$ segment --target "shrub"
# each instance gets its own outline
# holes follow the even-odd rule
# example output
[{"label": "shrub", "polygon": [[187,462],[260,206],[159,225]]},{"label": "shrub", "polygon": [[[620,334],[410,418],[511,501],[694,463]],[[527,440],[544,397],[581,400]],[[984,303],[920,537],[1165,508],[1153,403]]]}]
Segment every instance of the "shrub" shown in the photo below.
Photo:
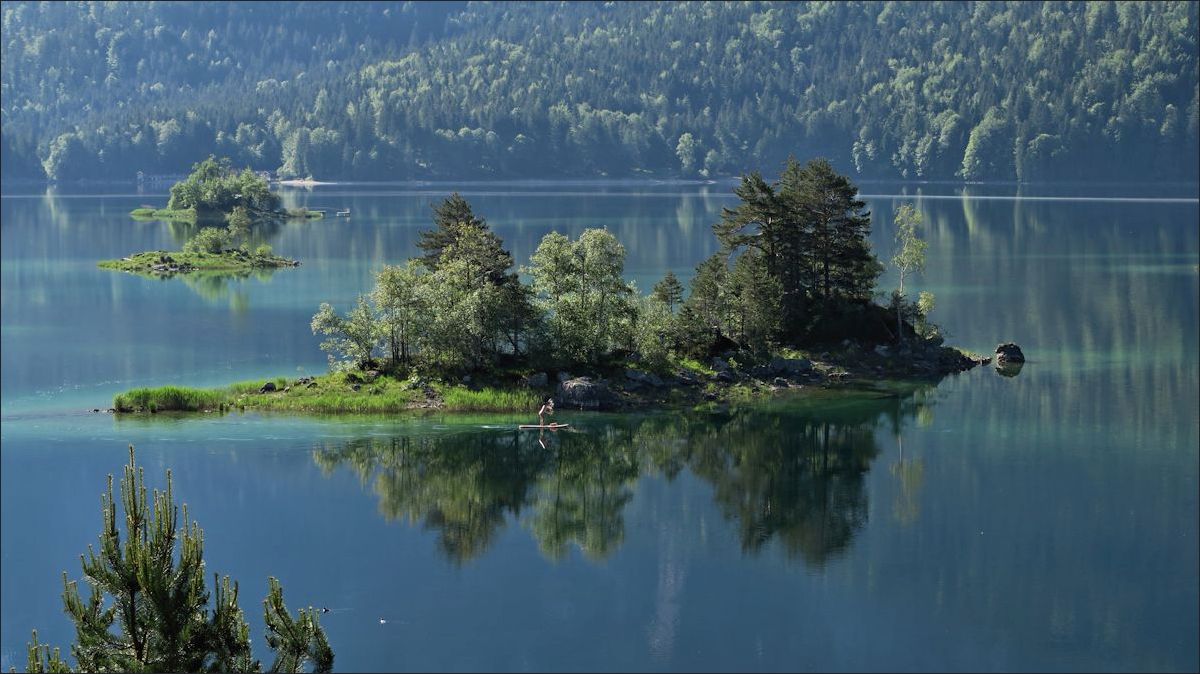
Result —
[{"label": "shrub", "polygon": [[206,227],[201,230],[185,244],[183,249],[185,253],[206,253],[219,254],[229,242],[229,237],[225,230],[218,228]]}]

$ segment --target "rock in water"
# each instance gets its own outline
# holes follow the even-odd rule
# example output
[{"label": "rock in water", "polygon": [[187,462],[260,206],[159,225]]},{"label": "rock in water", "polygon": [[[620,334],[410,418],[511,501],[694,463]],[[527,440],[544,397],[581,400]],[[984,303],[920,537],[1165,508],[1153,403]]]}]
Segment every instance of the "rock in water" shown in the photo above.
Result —
[{"label": "rock in water", "polygon": [[1025,358],[1021,349],[1017,344],[1009,342],[998,345],[995,352],[995,359],[997,364],[1016,363],[1025,363]]}]

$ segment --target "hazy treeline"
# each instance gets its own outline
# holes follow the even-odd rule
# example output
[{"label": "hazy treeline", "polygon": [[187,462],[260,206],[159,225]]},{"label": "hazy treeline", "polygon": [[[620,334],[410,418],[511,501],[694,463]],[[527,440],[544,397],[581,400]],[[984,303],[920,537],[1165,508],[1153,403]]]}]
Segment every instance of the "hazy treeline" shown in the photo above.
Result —
[{"label": "hazy treeline", "polygon": [[1163,178],[1195,180],[1198,149],[1197,3],[1024,2],[966,3],[628,3],[335,4],[186,3],[6,3],[3,14],[3,154],[5,175],[64,179],[172,172],[195,155],[215,152],[254,168],[326,178],[529,177],[628,175],[684,176],[740,174],[755,166],[780,164],[788,153],[830,157],[837,167],[869,177],[988,180]]}]

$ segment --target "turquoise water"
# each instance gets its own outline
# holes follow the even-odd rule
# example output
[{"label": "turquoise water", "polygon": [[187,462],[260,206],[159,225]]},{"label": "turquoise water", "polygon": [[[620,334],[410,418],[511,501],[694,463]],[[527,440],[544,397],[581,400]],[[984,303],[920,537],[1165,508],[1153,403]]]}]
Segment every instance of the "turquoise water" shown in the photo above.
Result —
[{"label": "turquoise water", "polygon": [[79,578],[79,555],[100,531],[99,497],[107,473],[118,473],[132,442],[154,486],[172,468],[177,495],[205,530],[208,569],[237,578],[257,649],[264,653],[260,605],[269,575],[281,578],[289,606],[330,606],[322,617],[341,670],[396,670],[1196,670],[1200,665],[1200,518],[1197,514],[1200,430],[1200,235],[1195,191],[1065,187],[1015,193],[1007,187],[862,185],[875,219],[874,245],[890,255],[890,211],[902,201],[914,200],[925,215],[930,264],[915,284],[939,299],[933,316],[955,344],[984,353],[1008,339],[1021,344],[1030,362],[1012,379],[982,367],[928,388],[805,398],[715,414],[560,414],[573,430],[538,436],[511,430],[518,417],[448,415],[339,419],[246,415],[121,420],[91,412],[124,388],[169,383],[216,385],[242,379],[324,371],[325,361],[307,324],[322,300],[343,309],[370,287],[372,271],[414,255],[417,232],[429,225],[429,204],[453,188],[463,192],[523,263],[544,233],[608,226],[628,248],[627,277],[647,289],[668,269],[683,277],[716,248],[709,227],[731,201],[727,185],[519,184],[341,185],[286,192],[288,205],[352,209],[352,217],[282,225],[262,238],[303,266],[242,280],[158,281],[94,269],[95,260],[182,244],[188,228],[129,220],[129,209],[166,198],[160,194],[8,194],[0,202],[2,330],[0,667],[22,664],[29,631],[65,647],[74,635],[61,609],[61,573]]}]

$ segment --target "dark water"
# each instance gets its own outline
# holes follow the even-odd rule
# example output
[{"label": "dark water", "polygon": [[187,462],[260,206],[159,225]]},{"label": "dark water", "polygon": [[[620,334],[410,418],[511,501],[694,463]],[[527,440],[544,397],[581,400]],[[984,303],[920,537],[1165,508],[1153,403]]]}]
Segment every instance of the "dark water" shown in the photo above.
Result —
[{"label": "dark water", "polygon": [[[205,530],[207,568],[239,580],[256,648],[263,648],[260,604],[269,574],[281,578],[289,605],[330,606],[322,619],[342,670],[861,670],[1197,670],[1200,615],[1198,484],[1200,380],[1200,235],[1195,191],[1117,187],[1028,190],[1015,200],[1012,188],[899,187],[863,184],[876,219],[875,248],[890,254],[890,211],[903,200],[915,200],[926,217],[930,264],[916,285],[937,295],[935,318],[956,344],[985,353],[1006,339],[1020,343],[1031,361],[1013,378],[982,368],[929,387],[796,399],[713,414],[561,415],[573,431],[538,436],[513,432],[511,416],[320,419],[249,415],[121,420],[85,412],[133,385],[202,384],[324,370],[325,363],[307,323],[322,300],[345,310],[381,265],[405,260],[446,186],[349,185],[288,192],[291,204],[352,209],[352,217],[282,225],[262,238],[304,265],[260,278],[157,281],[95,269],[95,260],[182,244],[187,228],[130,221],[127,211],[163,195],[4,194],[2,208],[2,544],[0,665],[22,664],[29,630],[62,647],[74,636],[61,608],[61,573],[79,578],[79,556],[100,532],[99,494],[133,442],[154,486],[171,467],[178,496]],[[647,289],[669,268],[684,278],[715,247],[708,227],[731,202],[726,185],[520,184],[457,185],[524,262],[544,233],[607,226],[628,248],[627,277]]]}]

